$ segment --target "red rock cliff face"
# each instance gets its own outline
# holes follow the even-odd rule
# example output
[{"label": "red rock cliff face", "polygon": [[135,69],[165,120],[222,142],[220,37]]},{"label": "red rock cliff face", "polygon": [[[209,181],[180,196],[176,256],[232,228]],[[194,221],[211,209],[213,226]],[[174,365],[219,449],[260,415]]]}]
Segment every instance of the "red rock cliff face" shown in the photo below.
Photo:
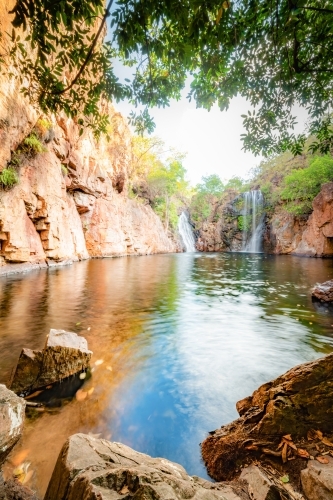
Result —
[{"label": "red rock cliff face", "polygon": [[[106,105],[111,118],[112,126],[111,141],[102,138],[98,143],[88,130],[80,137],[78,126],[64,116],[46,117],[52,124],[52,140],[46,144],[47,151],[32,158],[25,158],[18,170],[19,183],[8,191],[0,190],[0,274],[34,266],[54,265],[91,257],[150,254],[175,251],[175,244],[167,237],[160,220],[151,208],[128,198],[127,194],[128,172],[131,162],[131,136],[123,117],[110,105]],[[20,93],[20,89],[16,80],[0,76],[0,172],[6,167],[18,145],[29,135],[40,115]],[[0,29],[3,33],[11,26],[6,7],[0,5]]]},{"label": "red rock cliff face", "polygon": [[289,214],[281,210],[276,211],[272,217],[269,229],[266,235],[267,242],[274,253],[283,254],[292,254],[316,257],[328,257],[333,255],[333,182],[323,184],[320,192],[313,201],[313,211],[309,218],[296,218]]}]

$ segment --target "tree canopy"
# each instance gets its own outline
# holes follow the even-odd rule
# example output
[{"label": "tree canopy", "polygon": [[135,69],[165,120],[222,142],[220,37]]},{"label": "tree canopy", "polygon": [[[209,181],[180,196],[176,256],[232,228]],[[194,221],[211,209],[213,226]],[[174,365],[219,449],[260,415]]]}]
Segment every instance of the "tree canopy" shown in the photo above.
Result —
[{"label": "tree canopy", "polygon": [[[333,94],[332,78],[333,74],[333,0],[233,0],[119,0],[114,5],[109,0],[105,10],[103,0],[17,0],[14,9],[11,57],[24,77],[30,77],[24,89],[46,111],[64,109],[68,115],[77,117],[79,123],[88,124],[98,133],[106,130],[107,119],[97,108],[101,97],[113,100],[129,99],[134,108],[143,105],[144,111],[130,116],[138,130],[155,128],[147,109],[156,106],[167,106],[171,98],[179,98],[186,80],[190,79],[189,99],[194,99],[197,106],[210,109],[216,102],[222,111],[227,109],[233,96],[242,95],[248,100],[250,110],[243,117],[246,132],[243,137],[244,149],[268,155],[290,149],[296,154],[302,151],[306,135],[296,135],[293,130],[296,120],[292,110],[295,105],[305,106],[309,115],[309,132],[315,137],[311,150],[325,153],[331,150],[333,142],[331,103]],[[133,70],[132,76],[124,81],[119,81],[113,61],[118,59]],[[109,27],[110,41],[102,44],[100,40],[106,22]]]}]

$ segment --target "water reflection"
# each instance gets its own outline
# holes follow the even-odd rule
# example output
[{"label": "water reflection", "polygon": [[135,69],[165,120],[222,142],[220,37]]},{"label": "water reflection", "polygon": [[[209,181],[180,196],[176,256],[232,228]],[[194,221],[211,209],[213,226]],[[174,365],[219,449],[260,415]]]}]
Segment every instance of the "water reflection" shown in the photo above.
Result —
[{"label": "water reflection", "polygon": [[199,443],[209,431],[236,417],[235,401],[251,393],[259,384],[276,376],[297,363],[312,359],[333,350],[333,315],[328,308],[317,308],[312,304],[309,292],[314,283],[333,278],[332,260],[323,260],[239,254],[187,254],[165,255],[136,258],[86,261],[63,269],[33,272],[27,275],[3,278],[0,282],[0,317],[1,381],[6,383],[22,347],[42,348],[49,328],[61,328],[83,334],[94,352],[92,377],[84,383],[78,398],[65,398],[61,407],[55,405],[47,411],[37,413],[28,421],[23,438],[13,455],[29,449],[28,458],[36,472],[34,480],[40,494],[44,492],[56,458],[67,436],[75,432],[88,432],[128,444],[138,450],[156,456],[163,456],[183,464],[191,474],[206,476],[200,457]]}]

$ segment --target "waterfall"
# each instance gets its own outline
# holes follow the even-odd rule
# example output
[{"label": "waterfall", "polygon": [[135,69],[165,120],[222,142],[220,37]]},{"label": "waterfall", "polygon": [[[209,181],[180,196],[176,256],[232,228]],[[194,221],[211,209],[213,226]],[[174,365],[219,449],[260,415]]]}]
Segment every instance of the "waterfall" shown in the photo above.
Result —
[{"label": "waterfall", "polygon": [[187,252],[194,252],[196,251],[195,246],[195,241],[192,229],[185,211],[183,211],[179,217],[178,226],[178,228],[179,232],[184,244],[186,253]]},{"label": "waterfall", "polygon": [[[242,251],[254,253],[257,253],[261,251],[262,237],[264,225],[264,215],[263,211],[264,201],[263,196],[260,190],[254,190],[249,192],[244,193],[244,204],[242,212],[243,220],[243,232]],[[251,232],[248,224],[250,216],[252,219],[251,228]]]}]

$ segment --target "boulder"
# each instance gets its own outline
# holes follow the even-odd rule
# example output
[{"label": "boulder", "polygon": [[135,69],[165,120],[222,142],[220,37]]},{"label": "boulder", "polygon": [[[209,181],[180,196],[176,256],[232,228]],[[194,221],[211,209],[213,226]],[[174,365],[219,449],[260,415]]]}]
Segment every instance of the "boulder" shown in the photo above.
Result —
[{"label": "boulder", "polygon": [[34,390],[60,381],[79,372],[86,370],[89,366],[92,352],[88,350],[87,342],[85,338],[77,335],[76,333],[59,330],[51,329],[46,341],[45,348],[41,351],[33,351],[26,348],[22,350],[11,384],[11,389],[17,394],[28,394]]},{"label": "boulder", "polygon": [[0,385],[0,467],[8,454],[19,439],[20,438],[23,426],[25,414],[25,401],[8,389],[4,385]]},{"label": "boulder", "polygon": [[248,486],[248,492],[251,500],[281,500],[280,490],[276,486],[260,469],[259,467],[254,465],[250,465],[249,467],[245,468],[242,472],[240,476],[240,480],[244,480]]},{"label": "boulder", "polygon": [[84,434],[77,434],[70,437],[61,451],[48,487],[44,500],[107,500],[111,499],[115,500],[123,498],[137,500],[175,500],[195,498],[197,500],[241,500],[240,496],[228,485],[212,483],[196,477],[190,477],[182,466],[165,459],[153,458],[135,451],[121,443],[113,443]]},{"label": "boulder", "polygon": [[313,299],[318,300],[322,302],[333,302],[333,280],[329,280],[321,284],[317,284],[313,289],[312,291],[312,295]]},{"label": "boulder", "polygon": [[308,500],[331,500],[333,497],[333,458],[329,457],[326,457],[330,463],[324,464],[320,463],[316,460],[312,460],[308,462],[308,467],[301,471],[301,482],[303,490]]},{"label": "boulder", "polygon": [[274,380],[263,385],[250,396],[237,403],[237,407],[240,417],[235,421],[218,429],[202,443],[202,455],[210,476],[219,481],[234,478],[236,468],[255,453],[261,453],[268,449],[274,450],[284,435],[290,434],[295,438],[305,437],[309,429],[318,429],[327,434],[333,432],[333,353],[322,358],[294,367],[283,375]]}]

